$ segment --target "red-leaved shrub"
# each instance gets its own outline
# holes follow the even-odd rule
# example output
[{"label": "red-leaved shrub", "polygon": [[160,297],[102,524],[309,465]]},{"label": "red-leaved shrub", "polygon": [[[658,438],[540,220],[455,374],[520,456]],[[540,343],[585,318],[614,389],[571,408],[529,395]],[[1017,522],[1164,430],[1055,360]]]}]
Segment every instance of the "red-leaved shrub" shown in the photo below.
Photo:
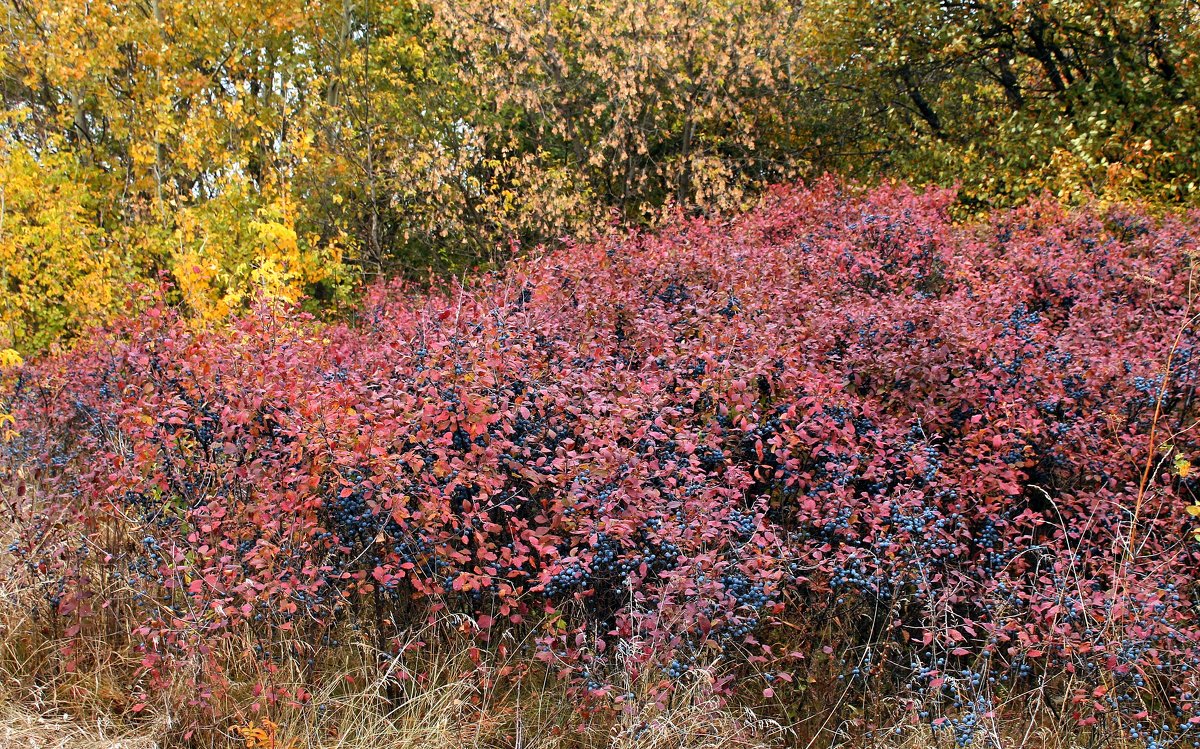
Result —
[{"label": "red-leaved shrub", "polygon": [[[337,624],[353,618],[375,621],[381,643],[442,608],[470,614],[483,636],[551,620],[537,638],[541,657],[573,672],[588,691],[605,692],[604,658],[619,644],[668,682],[717,652],[764,673],[778,691],[834,644],[850,685],[890,679],[924,695],[916,715],[965,735],[1004,688],[1071,675],[1067,708],[1085,726],[1124,711],[1142,735],[1164,740],[1197,719],[1197,549],[1191,517],[1198,352],[1190,296],[1197,218],[1157,218],[1125,208],[1068,211],[1047,201],[964,225],[948,220],[951,192],[885,187],[862,193],[828,180],[812,188],[779,189],[757,210],[735,221],[681,220],[674,228],[546,253],[453,291],[421,294],[394,283],[372,289],[354,322],[329,324],[266,308],[223,328],[199,328],[165,310],[123,324],[68,354],[24,366],[6,387],[21,435],[5,446],[10,468],[36,469],[37,489],[17,511],[22,535],[10,551],[43,580],[58,616],[69,622],[103,616],[115,591],[132,591],[138,616],[112,624],[140,643],[147,678],[166,678],[176,658],[205,653],[229,633],[295,631],[333,648]],[[841,611],[838,643],[790,641],[770,624],[803,621]]]}]

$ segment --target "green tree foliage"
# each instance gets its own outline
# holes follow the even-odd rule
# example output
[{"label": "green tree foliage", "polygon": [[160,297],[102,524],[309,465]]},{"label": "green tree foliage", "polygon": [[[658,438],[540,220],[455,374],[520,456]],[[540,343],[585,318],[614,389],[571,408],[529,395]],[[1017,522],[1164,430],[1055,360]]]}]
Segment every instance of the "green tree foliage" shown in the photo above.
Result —
[{"label": "green tree foliage", "polygon": [[[878,158],[859,161],[860,167],[887,168],[910,179],[962,183],[968,200],[1005,201],[1049,189],[1068,200],[1101,193],[1179,201],[1194,200],[1200,152],[1196,103],[1200,88],[1196,41],[1198,17],[1195,4],[1184,0],[1074,0],[1002,2],[994,0],[817,0],[806,7],[807,41],[820,55],[808,72],[819,84],[818,110],[829,113],[824,127],[841,137],[841,146]],[[845,166],[833,153],[830,164]]]}]

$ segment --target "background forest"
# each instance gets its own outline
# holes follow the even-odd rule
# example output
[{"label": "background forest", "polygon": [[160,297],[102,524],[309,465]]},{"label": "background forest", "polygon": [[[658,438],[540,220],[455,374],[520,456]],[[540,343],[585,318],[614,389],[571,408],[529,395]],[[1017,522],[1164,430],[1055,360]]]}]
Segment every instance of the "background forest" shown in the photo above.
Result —
[{"label": "background forest", "polygon": [[363,279],[396,272],[419,278],[494,264],[517,246],[592,235],[613,224],[654,225],[672,211],[708,215],[745,210],[767,184],[833,172],[856,178],[900,177],[914,183],[961,184],[959,211],[976,212],[1046,191],[1062,199],[1146,197],[1164,204],[1193,204],[1200,145],[1196,5],[1186,0],[1069,0],[1049,2],[814,0],[805,4],[772,0],[601,0],[597,2],[216,0],[8,0],[0,10],[0,202],[0,343],[26,354],[79,334],[84,324],[127,308],[166,281],[171,298],[202,318],[221,318],[262,294],[335,309]]}]

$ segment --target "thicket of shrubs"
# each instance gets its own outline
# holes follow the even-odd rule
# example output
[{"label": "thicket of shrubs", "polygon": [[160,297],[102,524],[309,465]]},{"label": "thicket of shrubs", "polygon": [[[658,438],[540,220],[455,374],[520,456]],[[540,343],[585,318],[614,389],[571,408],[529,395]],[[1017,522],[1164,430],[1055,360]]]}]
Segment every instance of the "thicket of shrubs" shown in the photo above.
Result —
[{"label": "thicket of shrubs", "polygon": [[[633,233],[544,253],[445,292],[419,292],[400,282],[373,286],[351,322],[324,324],[291,308],[263,304],[225,326],[201,326],[160,305],[57,356],[4,371],[3,405],[16,421],[3,447],[5,496],[19,534],[8,550],[35,597],[38,628],[78,643],[46,670],[86,668],[88,636],[138,655],[126,687],[157,696],[183,668],[197,679],[194,702],[211,705],[240,683],[230,643],[249,642],[255,659],[303,676],[283,686],[260,674],[254,693],[261,705],[309,699],[351,630],[369,633],[390,681],[423,677],[387,667],[431,616],[464,614],[482,649],[524,648],[570,682],[588,711],[619,707],[629,696],[612,681],[617,664],[647,677],[664,700],[694,669],[720,659],[730,677],[717,690],[755,694],[790,717],[836,715],[844,731],[923,722],[965,744],[1017,694],[1037,694],[1055,715],[1102,744],[1119,736],[1159,747],[1200,732],[1195,500],[1197,346],[1192,276],[1198,217],[1157,217],[1125,207],[1067,209],[1045,200],[962,225],[947,218],[954,193],[887,186],[864,192],[831,180],[772,191],[761,208],[733,221],[681,218],[658,233]],[[821,675],[837,679],[840,701],[822,701]]]}]

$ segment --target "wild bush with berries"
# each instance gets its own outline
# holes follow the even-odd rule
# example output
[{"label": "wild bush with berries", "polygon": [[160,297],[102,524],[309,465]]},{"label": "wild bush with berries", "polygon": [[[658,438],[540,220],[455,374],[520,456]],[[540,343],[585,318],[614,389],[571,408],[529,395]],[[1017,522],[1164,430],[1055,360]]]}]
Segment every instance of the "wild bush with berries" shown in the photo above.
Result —
[{"label": "wild bush with berries", "polygon": [[[544,253],[452,290],[423,293],[395,283],[371,289],[355,320],[333,325],[265,306],[225,327],[199,327],[165,309],[120,324],[73,351],[6,374],[4,402],[19,432],[3,446],[20,534],[8,551],[44,594],[49,622],[71,633],[99,625],[139,648],[142,688],[150,689],[182,662],[216,657],[223,641],[250,632],[265,660],[298,657],[275,646],[283,632],[334,650],[347,623],[368,623],[385,660],[420,622],[446,612],[465,615],[482,643],[522,630],[531,648],[596,700],[622,700],[605,671],[618,651],[668,691],[695,666],[719,658],[769,698],[798,700],[827,665],[854,696],[892,683],[911,697],[902,716],[967,741],[1009,694],[1033,685],[1055,695],[1063,715],[1095,731],[1121,730],[1160,743],[1200,732],[1200,630],[1193,517],[1197,348],[1191,278],[1198,217],[1157,217],[1126,207],[1069,210],[1041,201],[964,226],[946,216],[953,193],[892,186],[863,191],[832,181],[774,191],[758,210],[732,221],[680,219],[672,228]],[[210,669],[199,693],[219,689],[226,674]]]}]

